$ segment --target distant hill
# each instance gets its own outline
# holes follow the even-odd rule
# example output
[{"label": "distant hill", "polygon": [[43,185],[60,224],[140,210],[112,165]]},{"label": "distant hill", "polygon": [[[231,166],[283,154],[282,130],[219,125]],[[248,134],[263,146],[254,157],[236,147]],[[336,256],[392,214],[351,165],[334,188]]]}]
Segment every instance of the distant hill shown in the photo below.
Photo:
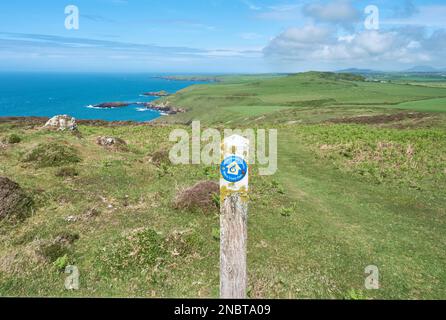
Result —
[{"label": "distant hill", "polygon": [[343,73],[360,74],[376,73],[380,72],[371,69],[367,69],[351,68],[347,68],[349,69],[345,69],[337,71],[339,73]]},{"label": "distant hill", "polygon": [[308,77],[315,77],[330,80],[337,80],[358,81],[365,81],[365,79],[362,75],[355,73],[340,72],[336,73],[332,72],[308,71],[310,72],[306,72],[298,74],[298,76],[303,77],[301,76]]},{"label": "distant hill", "polygon": [[439,69],[429,66],[415,66],[408,69],[399,71],[383,71],[368,69],[352,68],[344,69],[336,71],[338,73],[342,73],[359,74],[364,75],[371,74],[404,73],[427,73],[446,72],[446,68],[439,68]]},{"label": "distant hill", "polygon": [[415,66],[411,68],[410,68],[404,71],[407,72],[437,72],[441,71],[437,69],[430,66]]}]

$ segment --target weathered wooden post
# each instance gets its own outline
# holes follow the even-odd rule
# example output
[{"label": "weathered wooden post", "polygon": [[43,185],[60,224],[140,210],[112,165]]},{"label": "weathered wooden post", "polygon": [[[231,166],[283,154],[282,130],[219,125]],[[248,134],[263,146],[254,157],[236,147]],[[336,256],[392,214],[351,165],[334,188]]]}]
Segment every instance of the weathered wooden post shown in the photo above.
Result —
[{"label": "weathered wooden post", "polygon": [[221,177],[220,180],[220,202],[221,206],[220,221],[220,298],[246,298],[247,276],[247,225],[248,203],[248,172],[249,140],[239,135],[233,135],[223,140],[221,151],[222,161],[220,168]]}]

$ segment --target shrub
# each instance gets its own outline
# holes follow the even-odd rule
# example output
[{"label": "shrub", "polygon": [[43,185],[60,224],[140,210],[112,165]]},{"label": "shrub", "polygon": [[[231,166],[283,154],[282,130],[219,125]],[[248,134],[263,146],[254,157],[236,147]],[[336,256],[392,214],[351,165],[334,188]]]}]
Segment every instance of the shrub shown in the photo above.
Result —
[{"label": "shrub", "polygon": [[213,239],[219,241],[220,239],[220,229],[215,227],[213,228],[212,229],[212,235]]},{"label": "shrub", "polygon": [[60,257],[62,257],[68,253],[68,248],[65,244],[57,242],[51,242],[53,243],[42,244],[39,249],[38,251],[40,255],[48,261],[53,263],[54,262]]},{"label": "shrub", "polygon": [[30,162],[34,163],[38,167],[55,167],[67,164],[80,162],[81,160],[76,149],[74,147],[56,142],[51,142],[49,143],[42,143],[37,146],[24,156],[23,162]]},{"label": "shrub", "polygon": [[156,151],[150,155],[150,162],[157,166],[166,165],[170,164],[169,151],[170,150],[165,149],[161,149]]},{"label": "shrub", "polygon": [[21,142],[22,141],[21,137],[16,134],[12,134],[8,136],[5,140],[6,143],[11,144],[17,144]]},{"label": "shrub", "polygon": [[5,177],[0,177],[0,219],[22,220],[31,214],[32,211],[33,201],[29,196],[27,196],[20,186],[15,182]]},{"label": "shrub", "polygon": [[63,167],[59,169],[58,169],[55,174],[58,177],[75,177],[79,175],[79,174],[76,168],[72,167]]},{"label": "shrub", "polygon": [[175,231],[170,234],[165,238],[164,243],[165,248],[170,252],[173,257],[181,256],[185,257],[193,254],[200,250],[203,244],[203,241],[200,234],[196,232],[191,230],[185,231]]},{"label": "shrub", "polygon": [[287,217],[291,216],[292,212],[293,214],[294,209],[292,207],[288,207],[288,208],[283,207],[282,209],[281,207],[281,212],[280,212],[282,216]]},{"label": "shrub", "polygon": [[345,296],[345,299],[348,300],[366,300],[366,298],[363,292],[360,290],[350,289]]},{"label": "shrub", "polygon": [[66,245],[70,245],[80,238],[79,234],[66,231],[63,231],[57,235],[54,241],[57,243],[65,244]]},{"label": "shrub", "polygon": [[38,253],[49,262],[55,263],[59,258],[63,257],[69,253],[70,247],[75,241],[79,239],[79,234],[65,231],[58,234],[52,241],[43,243],[39,246]]},{"label": "shrub", "polygon": [[215,195],[219,195],[219,186],[217,183],[210,181],[202,181],[191,187],[179,193],[176,198],[174,203],[174,207],[178,209],[193,211],[198,209],[204,212],[208,212],[217,211],[219,200]]},{"label": "shrub", "polygon": [[62,271],[65,269],[69,262],[68,256],[66,253],[65,255],[58,258],[53,263],[53,265],[57,270]]}]

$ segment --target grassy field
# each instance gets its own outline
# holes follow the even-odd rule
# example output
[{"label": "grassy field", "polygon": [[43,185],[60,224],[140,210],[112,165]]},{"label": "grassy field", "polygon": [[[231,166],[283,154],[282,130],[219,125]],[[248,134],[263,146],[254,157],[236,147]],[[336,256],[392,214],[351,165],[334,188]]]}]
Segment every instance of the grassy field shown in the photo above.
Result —
[{"label": "grassy field", "polygon": [[[362,81],[351,81],[348,75],[342,74],[335,76],[325,73],[311,72],[301,74],[279,77],[255,79],[242,77],[236,81],[226,81],[215,84],[192,86],[181,91],[172,97],[166,98],[170,103],[176,106],[187,108],[189,112],[174,117],[161,119],[162,122],[177,122],[186,123],[193,119],[199,119],[207,123],[245,122],[251,111],[259,116],[259,107],[266,106],[286,107],[299,109],[307,107],[315,111],[323,107],[345,107],[351,109],[356,109],[359,114],[366,111],[362,108],[384,108],[389,109],[398,108],[400,103],[446,97],[446,88],[427,87],[403,84],[381,83]],[[233,116],[226,107],[237,107],[239,115]],[[270,109],[266,108],[264,114],[269,113]]]},{"label": "grassy field", "polygon": [[[0,296],[9,296],[217,297],[219,288],[218,210],[179,210],[174,205],[176,194],[200,181],[218,181],[218,168],[201,165],[174,166],[165,160],[155,163],[151,160],[157,152],[169,149],[168,135],[174,127],[190,128],[183,124],[195,118],[218,128],[231,127],[277,128],[279,135],[278,172],[273,176],[260,176],[255,165],[250,180],[249,235],[248,254],[249,298],[436,299],[446,297],[446,166],[446,114],[428,109],[420,113],[400,109],[403,104],[413,101],[446,97],[446,89],[356,81],[327,74],[310,73],[279,78],[235,79],[213,84],[193,86],[169,98],[172,104],[187,107],[189,113],[167,117],[158,121],[169,125],[104,127],[80,125],[81,137],[66,133],[46,131],[33,126],[0,124],[0,140],[6,141],[14,134],[21,138],[19,143],[7,144],[0,151],[0,175],[9,177],[19,183],[35,200],[33,215],[20,223],[0,222]],[[42,166],[42,158],[29,156],[42,144],[46,147],[49,142],[66,147],[68,163],[52,157]],[[65,291],[63,267],[68,263],[77,265],[81,275],[80,291]],[[364,290],[364,268],[369,265],[379,266],[381,290]],[[115,136],[126,140],[128,147],[121,150],[110,150],[97,145],[95,141],[98,136]]]},{"label": "grassy field", "polygon": [[413,110],[423,112],[446,112],[446,98],[439,98],[437,99],[429,99],[425,100],[408,102],[398,105],[399,108],[409,110]]}]

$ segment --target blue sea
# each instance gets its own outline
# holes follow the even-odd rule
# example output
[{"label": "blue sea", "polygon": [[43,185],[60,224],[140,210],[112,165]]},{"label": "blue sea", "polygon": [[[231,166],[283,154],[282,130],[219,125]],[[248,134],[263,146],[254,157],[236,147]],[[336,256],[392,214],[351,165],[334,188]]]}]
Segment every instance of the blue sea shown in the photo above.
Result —
[{"label": "blue sea", "polygon": [[140,106],[132,105],[123,108],[109,109],[95,109],[90,107],[96,104],[119,101],[130,102],[149,102],[158,98],[141,96],[145,92],[165,90],[172,93],[199,82],[189,81],[176,81],[161,79],[149,74],[91,74],[31,73],[0,73],[0,116],[43,116],[50,117],[61,114],[67,114],[78,119],[98,119],[110,121],[127,120],[142,122],[153,120],[161,116],[159,112],[145,109]]}]

